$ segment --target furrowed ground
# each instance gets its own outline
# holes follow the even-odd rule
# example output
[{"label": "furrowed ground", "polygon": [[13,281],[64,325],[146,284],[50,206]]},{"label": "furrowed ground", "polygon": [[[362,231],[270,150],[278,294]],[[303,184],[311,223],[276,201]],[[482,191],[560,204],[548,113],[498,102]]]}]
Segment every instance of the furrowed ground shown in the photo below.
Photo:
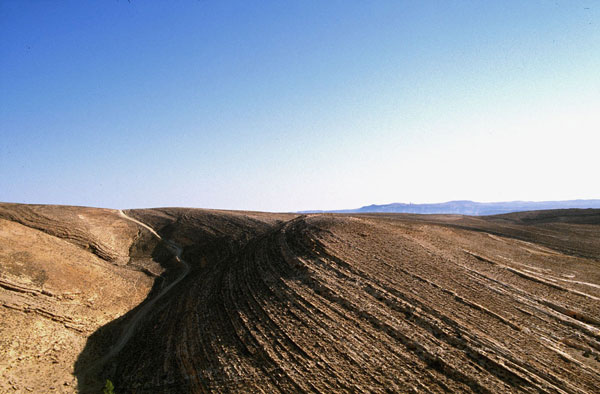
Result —
[{"label": "furrowed ground", "polygon": [[[122,317],[104,324],[97,319],[95,333],[81,332],[79,337],[88,341],[69,367],[78,378],[77,385],[54,387],[58,391],[97,392],[106,377],[114,382],[118,392],[169,393],[241,391],[252,392],[507,392],[590,393],[600,388],[600,210],[544,211],[484,217],[440,215],[293,215],[172,208],[126,211],[127,215],[155,230],[162,238],[182,247],[181,259],[190,267],[185,276],[164,247],[148,230],[107,210],[101,215],[115,219],[106,228],[127,228],[128,260],[108,247],[108,240],[81,233],[97,242],[95,248],[83,248],[78,238],[66,240],[75,250],[101,257],[72,268],[79,275],[91,266],[111,266],[111,276],[125,271],[145,277],[145,290],[121,308]],[[48,363],[11,339],[18,331],[3,327],[18,315],[24,321],[34,318],[43,323],[50,318],[15,307],[5,301],[16,294],[14,288],[0,287],[3,348],[25,359],[2,365],[4,380],[16,368],[27,371],[43,367],[57,375],[69,365]],[[4,206],[0,257],[15,242],[14,225],[40,228],[35,218],[19,219],[30,206]],[[120,352],[99,363],[133,320],[139,320]],[[25,262],[8,272],[2,259],[2,278],[21,283],[27,275]],[[84,313],[75,308],[72,316],[83,321],[103,313],[100,309]],[[101,297],[115,297],[120,289],[87,289]],[[66,308],[64,299],[47,301]],[[22,386],[36,379],[24,374]],[[11,256],[26,245],[15,245]],[[151,302],[148,312],[138,312]],[[154,267],[156,275],[144,273]],[[70,285],[79,286],[78,277]],[[56,264],[67,264],[57,257]],[[37,340],[32,330],[29,339]]]}]

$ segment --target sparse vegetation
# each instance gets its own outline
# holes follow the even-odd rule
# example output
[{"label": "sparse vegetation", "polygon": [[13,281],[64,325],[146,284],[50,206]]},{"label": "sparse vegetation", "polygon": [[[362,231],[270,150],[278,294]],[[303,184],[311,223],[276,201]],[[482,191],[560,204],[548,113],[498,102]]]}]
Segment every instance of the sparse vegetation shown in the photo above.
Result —
[{"label": "sparse vegetation", "polygon": [[112,382],[108,379],[106,379],[106,382],[102,393],[105,394],[115,394],[114,390],[114,386]]}]

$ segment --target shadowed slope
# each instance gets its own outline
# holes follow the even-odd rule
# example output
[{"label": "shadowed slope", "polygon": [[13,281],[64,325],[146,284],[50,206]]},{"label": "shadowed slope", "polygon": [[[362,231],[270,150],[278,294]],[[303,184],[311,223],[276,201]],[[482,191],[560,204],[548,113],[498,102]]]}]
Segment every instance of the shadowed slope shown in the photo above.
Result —
[{"label": "shadowed slope", "polygon": [[[391,217],[305,216],[285,221],[255,222],[237,214],[187,216],[180,211],[175,221],[186,226],[170,228],[179,240],[187,239],[190,250],[197,241],[208,247],[205,254],[195,249],[196,262],[190,275],[180,284],[180,291],[162,299],[137,335],[118,358],[114,379],[120,390],[140,392],[274,391],[413,391],[532,392],[579,393],[592,392],[600,383],[600,280],[596,261],[560,253],[541,245],[487,233],[476,227],[474,231],[426,220],[413,220],[401,215]],[[598,225],[581,232],[578,224],[570,229],[579,237],[599,235]],[[533,237],[537,229],[519,229]],[[156,213],[138,212],[149,217]]]},{"label": "shadowed slope", "polygon": [[[172,208],[125,211],[126,218],[117,211],[86,208],[1,204],[0,209],[0,324],[2,391],[97,392],[106,377],[114,381],[118,392],[155,393],[244,392],[471,392],[588,393],[600,386],[600,225],[597,211],[554,211],[505,215],[482,218],[445,215],[293,215]],[[170,248],[159,242],[152,230],[181,248]],[[174,252],[190,265],[186,276]],[[79,379],[75,387],[72,375],[75,371]],[[90,368],[102,360],[99,369]]]},{"label": "shadowed slope", "polygon": [[[175,268],[167,272],[167,280],[157,284],[145,301],[117,322],[112,322],[105,326],[91,337],[75,365],[79,378],[79,389],[83,392],[94,392],[100,388],[105,377],[117,380],[119,375],[132,373],[125,371],[119,360],[135,358],[135,368],[140,368],[157,373],[156,361],[166,362],[172,355],[165,353],[158,357],[139,359],[130,352],[142,348],[160,348],[165,340],[172,341],[171,335],[180,335],[169,332],[167,327],[175,324],[174,329],[178,330],[177,323],[181,319],[176,316],[159,317],[169,320],[159,322],[158,327],[152,319],[164,312],[169,313],[169,305],[174,299],[184,301],[188,296],[190,279],[210,263],[223,259],[231,255],[233,251],[256,235],[270,228],[271,224],[296,216],[269,214],[213,211],[194,209],[169,208],[169,209],[135,210],[125,211],[126,215],[136,219],[153,229],[165,239],[178,245],[184,250],[178,253],[189,265],[190,273],[184,277],[178,275],[180,268]],[[112,359],[103,361],[103,369],[91,371],[85,367],[97,352],[93,352],[105,336],[102,331],[121,332],[130,331],[130,323],[136,320],[135,331],[128,335],[122,350],[116,353],[111,350]],[[148,331],[158,335],[153,338],[154,343],[146,343]],[[143,311],[142,319],[138,318]],[[117,388],[124,389],[117,384]],[[179,309],[172,311],[178,313]]]}]

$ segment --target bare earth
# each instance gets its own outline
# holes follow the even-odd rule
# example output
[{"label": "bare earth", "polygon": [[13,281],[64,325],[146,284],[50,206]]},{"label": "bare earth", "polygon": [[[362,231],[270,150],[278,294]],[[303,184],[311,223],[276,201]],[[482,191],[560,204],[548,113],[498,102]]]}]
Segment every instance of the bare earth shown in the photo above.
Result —
[{"label": "bare earth", "polygon": [[300,215],[173,208],[124,211],[75,207],[0,204],[0,392],[100,392],[104,379],[112,379],[118,393],[263,392],[376,392],[593,393],[600,387],[600,210],[541,211],[485,217],[390,214],[353,215],[331,214]]}]

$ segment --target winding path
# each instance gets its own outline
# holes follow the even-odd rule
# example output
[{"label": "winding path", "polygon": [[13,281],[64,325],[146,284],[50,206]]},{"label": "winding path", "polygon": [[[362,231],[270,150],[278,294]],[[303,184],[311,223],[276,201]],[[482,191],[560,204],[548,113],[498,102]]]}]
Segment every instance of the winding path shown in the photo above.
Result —
[{"label": "winding path", "polygon": [[121,335],[105,356],[99,360],[96,366],[101,366],[108,360],[120,352],[131,338],[136,329],[138,324],[148,313],[157,301],[163,297],[167,293],[184,278],[189,274],[190,267],[181,257],[183,250],[180,246],[169,240],[165,240],[153,229],[147,225],[127,215],[121,209],[118,214],[125,219],[133,222],[143,227],[148,230],[159,239],[164,241],[168,245],[169,249],[174,255],[176,260],[183,265],[184,268],[181,274],[170,284],[160,291],[160,293],[140,308],[126,325],[123,330]]},{"label": "winding path", "polygon": [[127,220],[131,221],[143,227],[149,231],[160,240],[162,240],[162,237],[152,228],[144,223],[133,218],[127,215],[122,211],[124,210],[118,210],[120,216]]}]

